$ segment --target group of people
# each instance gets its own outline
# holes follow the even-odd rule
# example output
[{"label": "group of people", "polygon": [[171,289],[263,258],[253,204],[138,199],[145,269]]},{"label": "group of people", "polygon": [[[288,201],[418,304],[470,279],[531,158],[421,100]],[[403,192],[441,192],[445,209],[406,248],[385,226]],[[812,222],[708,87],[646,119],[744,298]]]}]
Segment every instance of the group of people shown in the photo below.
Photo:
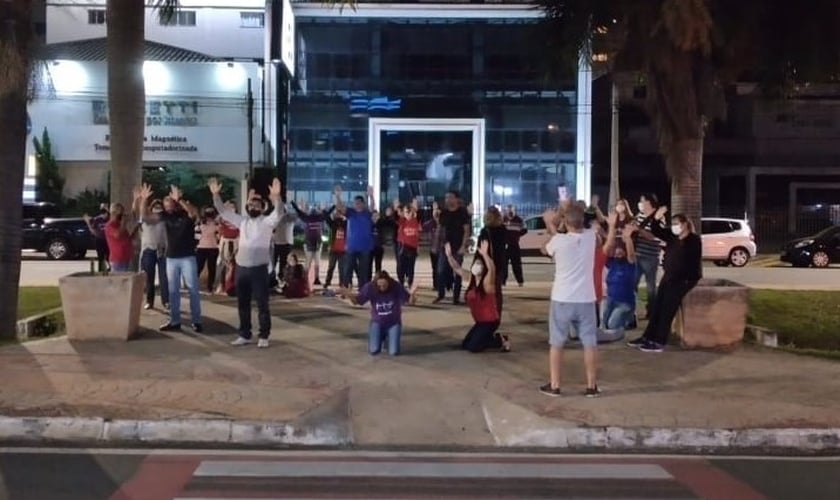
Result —
[{"label": "group of people", "polygon": [[[613,340],[623,337],[624,329],[635,327],[636,287],[643,277],[647,283],[647,326],[642,336],[627,343],[645,352],[661,352],[667,343],[673,321],[685,296],[702,277],[701,241],[689,219],[684,214],[677,214],[669,219],[667,207],[659,206],[655,195],[644,195],[638,204],[639,215],[634,219],[627,200],[620,200],[607,218],[597,209],[597,198],[591,207],[582,202],[563,201],[558,208],[546,210],[543,217],[551,236],[542,251],[553,258],[555,274],[551,295],[549,317],[549,350],[550,380],[538,389],[548,396],[559,396],[561,392],[563,349],[575,331],[583,347],[586,383],[585,396],[596,397],[601,393],[597,383],[597,346],[603,333]],[[599,260],[602,256],[607,270],[606,282],[607,288],[600,319],[598,313],[600,300],[598,289],[601,285]],[[664,274],[657,287],[656,277],[664,244]]]}]

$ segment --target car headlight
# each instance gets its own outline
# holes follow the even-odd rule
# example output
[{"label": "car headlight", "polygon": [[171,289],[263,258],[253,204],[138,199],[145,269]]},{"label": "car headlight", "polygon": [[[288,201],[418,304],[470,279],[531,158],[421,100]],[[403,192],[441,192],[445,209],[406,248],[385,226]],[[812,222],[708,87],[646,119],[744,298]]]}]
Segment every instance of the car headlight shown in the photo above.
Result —
[{"label": "car headlight", "polygon": [[796,244],[795,244],[794,248],[802,248],[810,245],[813,244],[813,240],[805,240],[807,241],[802,241]]}]

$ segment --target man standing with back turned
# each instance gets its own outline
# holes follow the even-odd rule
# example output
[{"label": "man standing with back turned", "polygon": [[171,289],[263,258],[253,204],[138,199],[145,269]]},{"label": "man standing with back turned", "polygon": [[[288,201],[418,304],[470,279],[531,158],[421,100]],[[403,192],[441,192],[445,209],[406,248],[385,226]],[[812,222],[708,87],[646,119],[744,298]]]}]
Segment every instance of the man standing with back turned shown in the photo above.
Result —
[{"label": "man standing with back turned", "polygon": [[[577,203],[571,203],[561,212],[549,209],[543,215],[546,226],[552,236],[543,249],[543,253],[553,258],[555,265],[555,276],[552,289],[549,318],[550,370],[550,382],[538,388],[543,394],[555,397],[561,395],[563,348],[569,337],[571,327],[575,326],[584,349],[584,359],[587,387],[584,393],[585,397],[597,397],[600,392],[596,383],[597,360],[597,337],[596,298],[593,274],[597,237],[597,229],[584,229],[584,209]],[[558,231],[559,225],[564,226],[565,234]]]},{"label": "man standing with back turned", "polygon": [[269,190],[269,196],[274,207],[269,216],[263,215],[266,207],[262,198],[253,191],[249,193],[246,216],[242,216],[225,207],[220,195],[222,186],[214,177],[207,182],[213,197],[214,205],[222,218],[239,228],[239,244],[236,265],[236,287],[240,325],[239,336],[230,343],[234,346],[243,346],[252,343],[251,298],[257,302],[259,326],[258,348],[269,348],[269,338],[271,327],[271,321],[269,309],[269,266],[271,262],[272,234],[283,210],[281,198],[281,182],[275,178]]}]

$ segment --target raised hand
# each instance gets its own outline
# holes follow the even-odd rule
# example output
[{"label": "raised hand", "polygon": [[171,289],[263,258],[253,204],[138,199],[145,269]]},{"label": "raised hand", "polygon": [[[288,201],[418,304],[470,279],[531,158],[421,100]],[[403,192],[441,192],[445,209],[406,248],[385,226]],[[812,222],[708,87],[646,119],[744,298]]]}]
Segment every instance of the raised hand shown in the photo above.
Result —
[{"label": "raised hand", "polygon": [[665,216],[668,212],[668,207],[663,205],[658,208],[655,214],[655,218],[658,220],[663,220]]},{"label": "raised hand", "polygon": [[277,178],[275,178],[269,188],[269,195],[272,200],[276,200],[280,198],[282,190],[282,185],[281,181]]},{"label": "raised hand", "polygon": [[183,195],[183,191],[178,187],[174,185],[170,185],[170,193],[169,195],[172,200],[177,203],[181,201]]},{"label": "raised hand", "polygon": [[367,192],[368,196],[373,197],[374,195],[374,190],[373,186],[368,185]]},{"label": "raised hand", "polygon": [[221,194],[222,187],[222,183],[220,183],[216,177],[211,177],[208,181],[208,187],[212,195],[216,196]]},{"label": "raised hand", "polygon": [[600,199],[599,195],[595,194],[594,193],[591,197],[591,201],[590,205],[593,207],[598,208],[600,203]]},{"label": "raised hand", "polygon": [[610,228],[611,227],[615,227],[617,224],[618,218],[618,214],[614,209],[609,215],[608,220]]},{"label": "raised hand", "polygon": [[152,187],[148,184],[142,184],[138,191],[137,190],[137,195],[144,201],[148,200],[152,195]]},{"label": "raised hand", "polygon": [[488,257],[489,255],[489,251],[490,247],[489,242],[488,240],[484,240],[479,244],[478,249],[479,254],[483,257]]}]

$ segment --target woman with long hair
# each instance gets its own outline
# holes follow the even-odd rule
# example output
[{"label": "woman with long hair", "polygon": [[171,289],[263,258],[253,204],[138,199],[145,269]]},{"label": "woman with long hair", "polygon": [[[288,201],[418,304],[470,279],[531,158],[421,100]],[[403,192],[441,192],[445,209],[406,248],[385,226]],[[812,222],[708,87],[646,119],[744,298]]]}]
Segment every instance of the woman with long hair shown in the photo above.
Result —
[{"label": "woman with long hair", "polygon": [[341,288],[339,294],[355,305],[363,305],[370,302],[371,319],[369,325],[369,353],[374,356],[381,352],[383,344],[387,345],[388,352],[391,356],[400,354],[400,343],[402,328],[402,305],[413,305],[416,301],[416,295],[418,288],[416,284],[409,290],[395,280],[385,271],[379,271],[374,276],[372,281],[362,286],[357,296],[348,288]]},{"label": "woman with long hair", "polygon": [[282,292],[286,298],[306,298],[310,293],[310,288],[309,277],[304,267],[300,262],[296,252],[291,252],[287,258],[287,264],[285,268],[283,277],[284,285]]},{"label": "woman with long hair", "polygon": [[508,352],[512,349],[508,336],[499,334],[500,314],[497,305],[496,282],[497,278],[495,264],[490,256],[490,241],[484,240],[478,246],[478,255],[471,266],[470,270],[463,270],[453,255],[451,245],[447,243],[444,248],[449,264],[456,273],[460,273],[469,284],[466,294],[466,301],[475,322],[473,326],[462,341],[462,349],[475,353],[481,352],[489,348],[498,349],[504,352]]},{"label": "woman with long hair", "polygon": [[673,215],[669,229],[666,220],[667,207],[662,206],[655,213],[655,221],[651,226],[654,236],[666,243],[663,268],[664,274],[658,286],[648,325],[643,336],[629,343],[630,347],[637,347],[644,352],[662,352],[671,333],[671,326],[685,296],[698,282],[702,277],[702,244],[700,236],[696,234],[693,224],[684,214]]},{"label": "woman with long hair", "polygon": [[494,282],[495,286],[496,304],[500,317],[501,317],[503,305],[502,283],[506,281],[507,275],[507,251],[506,247],[507,241],[507,230],[504,224],[504,219],[499,209],[494,206],[490,206],[486,211],[484,215],[484,225],[479,234],[478,239],[479,247],[482,241],[489,241],[489,255],[495,266],[495,277]]},{"label": "woman with long hair", "polygon": [[197,267],[199,276],[201,275],[205,267],[207,268],[207,288],[209,293],[213,293],[216,280],[217,266],[220,252],[219,247],[219,233],[218,214],[214,207],[207,207],[202,211],[202,215],[198,225],[199,238],[196,250]]}]

